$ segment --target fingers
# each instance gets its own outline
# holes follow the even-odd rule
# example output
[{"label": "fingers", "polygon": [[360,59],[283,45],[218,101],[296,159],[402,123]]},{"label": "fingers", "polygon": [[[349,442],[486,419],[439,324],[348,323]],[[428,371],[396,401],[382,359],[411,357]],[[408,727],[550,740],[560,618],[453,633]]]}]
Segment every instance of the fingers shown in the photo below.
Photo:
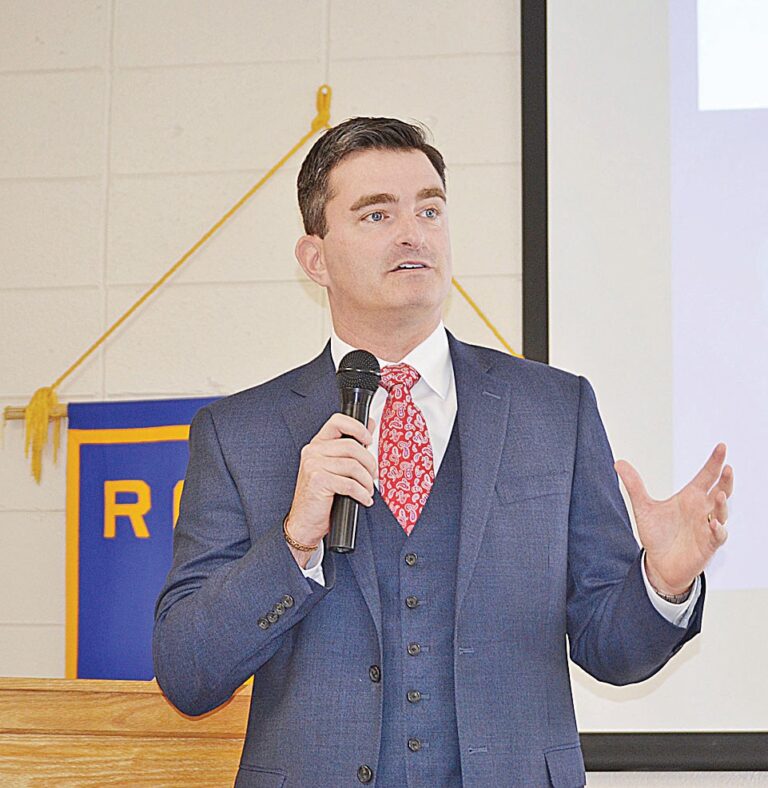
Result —
[{"label": "fingers", "polygon": [[327,457],[324,464],[325,470],[333,475],[356,481],[367,493],[366,498],[372,499],[374,488],[372,473],[362,464],[356,459],[345,457]]},{"label": "fingers", "polygon": [[719,523],[723,524],[727,523],[728,517],[727,495],[721,491],[715,497],[714,507],[712,515]]},{"label": "fingers", "polygon": [[350,461],[348,465],[344,465],[344,460],[338,464],[332,463],[316,476],[317,482],[331,495],[342,495],[350,497],[367,507],[373,505],[373,485],[369,475],[366,477],[360,466]]},{"label": "fingers", "polygon": [[712,507],[712,517],[724,527],[728,520],[728,507],[727,502],[733,491],[734,485],[734,475],[733,468],[729,465],[725,465],[716,484],[712,489],[710,493],[710,499]]},{"label": "fingers", "polygon": [[[333,440],[342,437],[348,436],[353,438],[364,446],[370,445],[373,440],[372,430],[351,417],[341,413],[335,413],[328,420],[316,435],[313,440]],[[369,426],[373,423],[373,419],[369,419]]]},{"label": "fingers", "polygon": [[715,550],[724,544],[728,537],[728,532],[723,522],[714,517],[709,525],[710,533],[712,540]]},{"label": "fingers", "polygon": [[725,493],[726,498],[730,498],[734,487],[734,472],[732,466],[726,464],[716,485],[710,493],[715,496],[721,492]]},{"label": "fingers", "polygon": [[374,479],[377,473],[377,464],[375,458],[365,447],[370,445],[373,439],[372,432],[375,427],[374,419],[369,419],[367,428],[355,419],[340,413],[336,413],[330,418],[313,439],[308,446],[318,446],[319,442],[323,444],[319,450],[322,455],[329,457],[351,457],[364,466]]},{"label": "fingers", "polygon": [[[305,446],[301,453],[300,475],[313,475],[325,471],[334,474],[356,479],[373,494],[373,480],[377,472],[377,462],[369,451],[353,439],[344,437],[325,441],[315,439]],[[340,493],[335,488],[333,493]]]},{"label": "fingers", "polygon": [[714,449],[707,461],[701,469],[692,480],[691,484],[700,488],[708,492],[719,478],[726,454],[726,445],[720,442]]},{"label": "fingers", "polygon": [[615,463],[614,467],[625,487],[634,506],[647,501],[650,497],[647,492],[645,485],[638,471],[628,462],[624,460],[620,460]]},{"label": "fingers", "polygon": [[325,457],[350,458],[365,468],[372,477],[376,478],[377,468],[377,463],[370,451],[353,439],[344,437],[331,441],[318,442],[317,444],[312,443],[309,445],[316,449],[319,454]]},{"label": "fingers", "polygon": [[303,500],[323,500],[328,508],[334,495],[348,495],[368,507],[373,503],[374,479],[377,472],[376,460],[360,441],[370,442],[371,436],[369,430],[359,422],[338,412],[330,418],[310,442],[302,450],[296,492],[296,496]]}]

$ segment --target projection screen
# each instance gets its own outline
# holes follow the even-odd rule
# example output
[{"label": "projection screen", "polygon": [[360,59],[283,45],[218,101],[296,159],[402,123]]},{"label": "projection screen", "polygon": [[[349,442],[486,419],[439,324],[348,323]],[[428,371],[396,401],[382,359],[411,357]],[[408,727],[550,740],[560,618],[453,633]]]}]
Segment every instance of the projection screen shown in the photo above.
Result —
[{"label": "projection screen", "polygon": [[547,9],[549,298],[548,303],[549,363],[590,378],[617,458],[628,458],[641,472],[652,496],[666,498],[693,476],[718,441],[726,442],[736,473],[736,490],[732,499],[729,541],[709,569],[703,632],[655,677],[641,685],[619,688],[599,684],[574,667],[573,678],[579,728],[586,732],[735,732],[768,730],[768,634],[768,528],[760,497],[768,484],[768,220],[768,4],[760,0],[593,0],[548,0]]}]

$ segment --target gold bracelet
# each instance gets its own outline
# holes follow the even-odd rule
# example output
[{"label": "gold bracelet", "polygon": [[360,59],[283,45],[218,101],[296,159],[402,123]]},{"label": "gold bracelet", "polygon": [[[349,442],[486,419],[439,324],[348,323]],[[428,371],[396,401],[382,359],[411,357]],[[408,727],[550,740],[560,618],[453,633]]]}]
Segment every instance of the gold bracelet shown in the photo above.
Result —
[{"label": "gold bracelet", "polygon": [[319,543],[312,546],[302,544],[293,539],[287,532],[287,522],[288,516],[287,514],[283,521],[283,532],[285,540],[290,546],[302,552],[313,552],[319,547]]}]

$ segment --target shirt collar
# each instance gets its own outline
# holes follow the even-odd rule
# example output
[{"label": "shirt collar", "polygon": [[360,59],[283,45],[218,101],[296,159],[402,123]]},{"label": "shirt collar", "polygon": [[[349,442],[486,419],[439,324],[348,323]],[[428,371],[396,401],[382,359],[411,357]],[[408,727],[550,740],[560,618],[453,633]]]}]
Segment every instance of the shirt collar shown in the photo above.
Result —
[{"label": "shirt collar", "polygon": [[[452,367],[447,334],[442,320],[433,333],[403,358],[400,363],[407,363],[419,372],[420,376],[435,393],[443,399],[447,398],[450,388]],[[332,327],[331,332],[331,351],[334,367],[338,368],[340,362],[347,353],[356,349],[346,343],[338,337]],[[393,363],[377,359],[380,367]]]}]

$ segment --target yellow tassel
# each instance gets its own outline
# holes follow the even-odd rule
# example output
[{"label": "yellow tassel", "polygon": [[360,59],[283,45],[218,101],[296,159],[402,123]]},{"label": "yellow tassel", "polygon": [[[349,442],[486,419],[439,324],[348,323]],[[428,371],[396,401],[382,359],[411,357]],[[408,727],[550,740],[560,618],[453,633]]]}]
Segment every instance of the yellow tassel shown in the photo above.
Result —
[{"label": "yellow tassel", "polygon": [[316,104],[317,114],[311,125],[311,130],[314,133],[323,128],[329,127],[330,123],[330,107],[332,94],[332,90],[329,85],[325,84],[318,89],[316,96]]},{"label": "yellow tassel", "polygon": [[[36,481],[40,484],[42,467],[42,452],[48,440],[49,423],[54,409],[59,403],[54,387],[42,387],[36,391],[25,409],[25,456],[29,457],[30,447],[32,455],[31,465],[33,475]],[[54,432],[54,462],[58,453],[60,438],[60,420],[57,416]]]}]

